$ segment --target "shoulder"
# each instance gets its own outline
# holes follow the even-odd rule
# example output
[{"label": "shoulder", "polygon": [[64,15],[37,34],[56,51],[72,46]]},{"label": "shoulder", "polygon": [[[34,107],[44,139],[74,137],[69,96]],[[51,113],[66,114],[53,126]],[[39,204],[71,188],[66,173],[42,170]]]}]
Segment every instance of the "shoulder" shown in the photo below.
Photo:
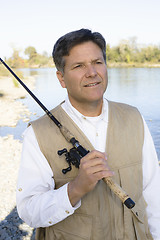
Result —
[{"label": "shoulder", "polygon": [[[44,115],[37,119],[29,123],[29,125],[35,126],[36,125],[40,125],[47,124],[51,122],[52,122],[52,121],[46,112]],[[55,116],[57,116],[60,111],[61,111],[61,104],[57,106],[51,110],[49,111]]]},{"label": "shoulder", "polygon": [[141,126],[143,129],[144,127],[142,116],[138,109],[136,107],[123,103],[109,101],[108,103],[109,107],[109,112],[110,120],[117,119],[120,121],[125,122],[125,124],[129,124],[129,126],[132,122],[132,125],[137,126],[135,127]]},{"label": "shoulder", "polygon": [[126,111],[138,111],[139,112],[137,108],[134,106],[124,103],[116,102],[112,101],[108,101],[109,106],[116,109],[120,109]]},{"label": "shoulder", "polygon": [[128,113],[135,112],[139,114],[140,115],[141,115],[137,107],[124,103],[111,101],[108,101],[108,104],[111,110],[115,110],[119,111],[117,110]]}]

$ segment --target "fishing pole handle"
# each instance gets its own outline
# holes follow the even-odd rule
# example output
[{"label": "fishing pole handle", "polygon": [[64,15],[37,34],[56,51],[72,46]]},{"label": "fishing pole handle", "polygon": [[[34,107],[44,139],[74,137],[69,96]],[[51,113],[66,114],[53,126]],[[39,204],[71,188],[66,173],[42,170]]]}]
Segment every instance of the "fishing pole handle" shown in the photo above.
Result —
[{"label": "fishing pole handle", "polygon": [[103,180],[110,188],[119,198],[123,203],[125,206],[126,204],[126,207],[130,209],[134,207],[135,205],[134,201],[130,198],[126,192],[112,179],[114,178],[108,177],[104,178],[103,179]]},{"label": "fishing pole handle", "polygon": [[60,129],[59,127],[61,133],[65,138],[68,142],[71,142],[72,139],[75,139],[74,136],[65,126],[61,125]]},{"label": "fishing pole handle", "polygon": [[[114,178],[108,177],[104,178],[103,177],[104,182],[109,186],[112,191],[116,194],[126,207],[130,209],[134,207],[135,205],[134,201],[130,198],[126,192],[112,179]],[[77,147],[77,151],[81,154],[79,155],[84,156],[90,151],[88,151],[80,145]],[[79,144],[79,142],[76,143]]]}]

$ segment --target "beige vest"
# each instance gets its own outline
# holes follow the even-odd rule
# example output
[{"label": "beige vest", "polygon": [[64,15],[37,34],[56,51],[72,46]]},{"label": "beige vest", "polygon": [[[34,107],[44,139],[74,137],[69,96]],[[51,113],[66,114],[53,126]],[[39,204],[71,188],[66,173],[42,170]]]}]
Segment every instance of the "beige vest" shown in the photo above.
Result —
[{"label": "beige vest", "polygon": [[[142,195],[142,158],[143,136],[143,123],[139,113],[136,108],[124,104],[109,102],[109,119],[106,146],[106,151],[110,168],[115,172],[114,180],[125,190],[136,203],[136,205],[131,211],[123,205],[119,199],[102,180],[98,182],[94,190],[85,195],[81,201],[81,207],[76,210],[74,214],[68,217],[64,220],[50,227],[37,229],[37,240],[119,240],[141,240],[152,239],[149,231],[145,208],[146,204]],[[61,169],[68,167],[64,156],[58,156],[56,151],[65,148],[69,149],[73,146],[67,142],[61,134],[58,128],[50,119],[47,115],[45,115],[32,123],[33,128],[42,152],[48,161],[54,173],[54,177],[57,188],[74,179],[78,173],[78,169],[73,166],[71,171],[64,175]],[[87,138],[60,106],[51,111],[55,117],[60,121],[62,125],[66,126],[79,142],[82,146],[91,151],[93,147]]]}]

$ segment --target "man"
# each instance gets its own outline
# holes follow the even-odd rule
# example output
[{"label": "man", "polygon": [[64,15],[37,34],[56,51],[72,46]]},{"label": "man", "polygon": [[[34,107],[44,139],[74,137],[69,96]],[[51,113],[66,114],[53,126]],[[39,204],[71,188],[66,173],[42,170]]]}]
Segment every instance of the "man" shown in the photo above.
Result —
[{"label": "man", "polygon": [[[72,132],[76,139],[90,152],[81,160],[79,169],[73,167],[71,171],[64,175],[61,170],[67,166],[65,156],[58,156],[56,151],[65,147],[69,149],[73,146],[64,139],[57,127],[46,115],[31,123],[24,135],[22,158],[19,174],[17,193],[17,207],[20,217],[29,225],[37,228],[37,239],[64,239],[77,240],[81,239],[104,240],[121,239],[125,240],[138,239],[160,239],[160,209],[159,205],[160,199],[159,186],[160,178],[158,162],[153,142],[145,122],[136,108],[123,104],[107,101],[103,96],[108,84],[106,61],[106,42],[100,33],[92,32],[86,28],[66,34],[60,38],[54,46],[53,57],[57,70],[57,76],[62,87],[67,89],[68,96],[64,102],[52,110],[53,115]],[[101,179],[111,176],[131,197],[136,203],[135,207],[131,210],[125,207],[119,199]]]}]

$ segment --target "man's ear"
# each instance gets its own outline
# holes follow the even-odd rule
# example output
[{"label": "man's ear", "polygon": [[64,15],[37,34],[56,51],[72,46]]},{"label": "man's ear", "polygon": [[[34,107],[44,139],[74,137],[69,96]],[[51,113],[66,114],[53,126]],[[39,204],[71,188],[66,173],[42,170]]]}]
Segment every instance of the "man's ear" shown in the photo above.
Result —
[{"label": "man's ear", "polygon": [[63,73],[61,71],[57,71],[56,74],[59,81],[62,87],[62,88],[66,88],[66,85],[65,85]]}]

